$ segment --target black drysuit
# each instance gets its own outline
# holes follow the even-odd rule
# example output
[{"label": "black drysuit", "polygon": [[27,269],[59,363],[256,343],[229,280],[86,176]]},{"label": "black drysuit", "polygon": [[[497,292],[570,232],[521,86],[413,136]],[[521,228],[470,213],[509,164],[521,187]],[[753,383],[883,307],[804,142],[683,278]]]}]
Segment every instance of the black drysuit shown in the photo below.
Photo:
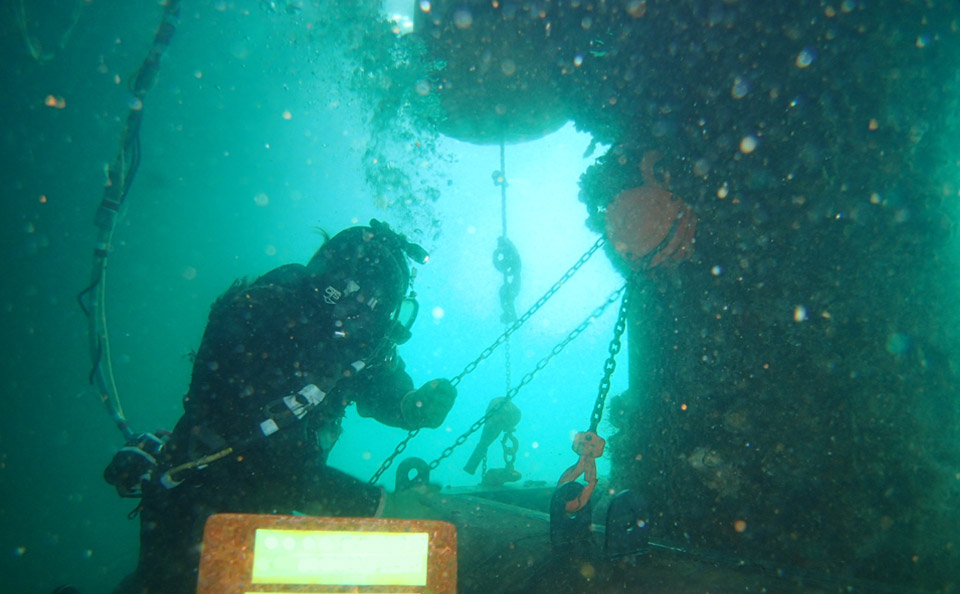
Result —
[{"label": "black drysuit", "polygon": [[[165,449],[166,463],[172,467],[218,451],[229,445],[245,444],[238,451],[199,470],[182,473],[183,482],[171,490],[155,486],[145,492],[141,512],[141,547],[138,568],[114,593],[186,594],[195,590],[204,522],[213,513],[288,513],[306,510],[340,516],[373,516],[382,504],[382,490],[326,466],[326,457],[340,431],[340,421],[348,404],[356,402],[359,413],[395,427],[406,427],[400,412],[400,401],[414,386],[391,342],[381,340],[365,343],[337,336],[331,309],[306,266],[287,264],[250,283],[238,282],[214,303],[194,365],[189,392],[184,399],[184,413]],[[300,420],[266,437],[259,426],[269,416],[264,409],[311,383],[327,393],[322,402]]]}]

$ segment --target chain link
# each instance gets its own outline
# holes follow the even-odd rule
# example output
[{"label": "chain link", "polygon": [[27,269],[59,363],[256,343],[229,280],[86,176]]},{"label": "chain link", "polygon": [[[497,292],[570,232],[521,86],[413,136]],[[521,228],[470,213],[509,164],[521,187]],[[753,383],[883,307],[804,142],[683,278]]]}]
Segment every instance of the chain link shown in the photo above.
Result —
[{"label": "chain link", "polygon": [[406,437],[400,441],[391,455],[387,457],[369,481],[369,484],[376,484],[384,472],[390,468],[396,458],[406,449],[409,442],[418,435],[420,428],[409,431]]},{"label": "chain link", "polygon": [[506,467],[512,469],[515,463],[517,454],[519,447],[519,442],[514,433],[514,429],[512,429],[504,433],[501,443],[503,450],[503,457]]},{"label": "chain link", "polygon": [[[489,346],[482,351],[478,357],[466,365],[464,369],[449,382],[456,387],[464,377],[475,370],[483,360],[489,358],[498,347],[506,342],[510,336],[541,308],[605,243],[605,239],[601,236],[561,277],[558,281],[539,298],[532,307],[516,320]],[[409,430],[408,435],[398,443],[395,449],[384,461],[368,482],[375,485],[383,474],[406,448],[408,443],[419,433],[419,429]],[[446,449],[452,453],[453,449],[465,442],[468,437],[483,425],[490,413],[488,413],[468,430],[455,445]],[[524,377],[516,388],[508,389],[507,395],[508,399],[533,378]],[[451,454],[447,453],[431,464],[431,469],[436,468],[440,461]],[[540,362],[534,372],[539,371],[546,363]],[[608,301],[599,308],[603,310],[611,303],[608,296]],[[568,337],[563,343],[563,347],[572,339]],[[624,290],[625,286],[615,293],[618,295]],[[584,330],[578,328],[577,335]],[[556,352],[546,358],[551,358]]]},{"label": "chain link", "polygon": [[[628,283],[610,294],[603,304],[594,309],[586,318],[559,343],[552,348],[549,354],[537,362],[533,370],[524,375],[516,386],[507,391],[503,401],[476,421],[435,459],[428,464],[430,470],[435,470],[443,460],[450,456],[454,451],[468,440],[472,434],[480,430],[489,418],[494,415],[524,387],[531,382],[537,373],[545,368],[553,358],[564,350],[566,346],[584,332],[590,324],[602,315],[609,306],[623,296],[620,307],[613,338],[609,346],[609,355],[604,366],[604,374],[601,380],[597,399],[591,416],[590,431],[596,433],[601,420],[606,398],[609,392],[612,376],[616,368],[616,356],[622,349],[622,336],[626,329],[629,300],[626,292]],[[419,433],[419,428],[409,432],[370,480],[370,484],[375,484],[386,470],[391,466],[395,458],[406,449],[408,442]]]},{"label": "chain link", "polygon": [[606,242],[602,236],[580,257],[578,261],[565,272],[558,281],[537,300],[534,305],[516,320],[489,346],[482,351],[478,357],[466,365],[464,369],[450,380],[451,384],[455,386],[467,375],[473,372],[483,360],[489,358],[496,349],[501,345],[548,301],[593,255]]},{"label": "chain link", "polygon": [[510,390],[512,386],[512,373],[511,346],[509,338],[504,342],[505,366],[505,387],[506,391]]},{"label": "chain link", "polygon": [[621,304],[614,332],[614,336],[609,346],[609,355],[604,365],[604,374],[600,383],[597,399],[591,416],[590,431],[596,433],[602,418],[606,398],[610,390],[612,376],[616,369],[616,356],[622,349],[621,338],[626,328],[629,303],[629,292],[625,292]]},{"label": "chain link", "polygon": [[[610,294],[603,304],[594,309],[586,318],[559,343],[552,348],[551,352],[537,363],[534,369],[523,376],[517,386],[508,391],[503,400],[498,406],[494,407],[472,425],[469,429],[459,436],[453,444],[444,449],[438,457],[429,463],[430,470],[436,469],[443,460],[451,455],[455,449],[464,444],[472,434],[481,429],[488,419],[494,415],[524,387],[531,382],[537,373],[542,370],[549,364],[550,360],[564,350],[567,345],[578,337],[595,320],[603,314],[606,309],[620,298],[627,288],[626,284]],[[624,307],[621,305],[621,316],[625,329]],[[621,321],[618,320],[618,328]]]}]

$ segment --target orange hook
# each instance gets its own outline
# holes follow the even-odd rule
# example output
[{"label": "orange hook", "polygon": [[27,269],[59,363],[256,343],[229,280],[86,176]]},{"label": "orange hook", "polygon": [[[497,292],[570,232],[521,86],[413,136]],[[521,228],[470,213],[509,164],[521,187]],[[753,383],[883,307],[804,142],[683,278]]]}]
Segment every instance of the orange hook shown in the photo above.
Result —
[{"label": "orange hook", "polygon": [[578,432],[574,439],[573,450],[579,457],[578,461],[562,474],[558,482],[558,486],[564,483],[574,481],[582,475],[587,482],[586,486],[575,499],[567,501],[565,508],[568,513],[574,513],[582,509],[588,503],[597,483],[596,459],[602,456],[605,446],[605,440],[591,430],[586,432]]}]

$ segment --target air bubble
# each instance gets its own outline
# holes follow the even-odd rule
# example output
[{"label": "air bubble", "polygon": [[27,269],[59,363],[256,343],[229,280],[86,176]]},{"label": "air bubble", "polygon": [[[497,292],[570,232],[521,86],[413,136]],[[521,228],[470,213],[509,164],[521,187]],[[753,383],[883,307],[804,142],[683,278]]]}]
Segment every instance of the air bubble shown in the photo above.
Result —
[{"label": "air bubble", "polygon": [[455,26],[461,29],[468,29],[472,24],[472,13],[467,9],[463,8],[454,12],[453,19]]}]

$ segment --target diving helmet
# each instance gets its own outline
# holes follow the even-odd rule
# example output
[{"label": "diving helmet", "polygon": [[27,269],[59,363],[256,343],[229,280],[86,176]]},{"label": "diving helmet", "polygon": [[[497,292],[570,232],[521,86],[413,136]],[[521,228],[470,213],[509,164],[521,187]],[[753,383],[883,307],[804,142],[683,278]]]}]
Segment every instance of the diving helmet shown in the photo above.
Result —
[{"label": "diving helmet", "polygon": [[400,345],[407,340],[418,310],[415,294],[411,289],[411,275],[407,259],[423,264],[428,260],[428,253],[421,247],[408,241],[405,236],[392,230],[388,224],[372,219],[369,226],[351,227],[340,232],[324,243],[306,266],[314,278],[314,287],[330,314],[333,337],[361,343],[375,344],[385,337]]}]

